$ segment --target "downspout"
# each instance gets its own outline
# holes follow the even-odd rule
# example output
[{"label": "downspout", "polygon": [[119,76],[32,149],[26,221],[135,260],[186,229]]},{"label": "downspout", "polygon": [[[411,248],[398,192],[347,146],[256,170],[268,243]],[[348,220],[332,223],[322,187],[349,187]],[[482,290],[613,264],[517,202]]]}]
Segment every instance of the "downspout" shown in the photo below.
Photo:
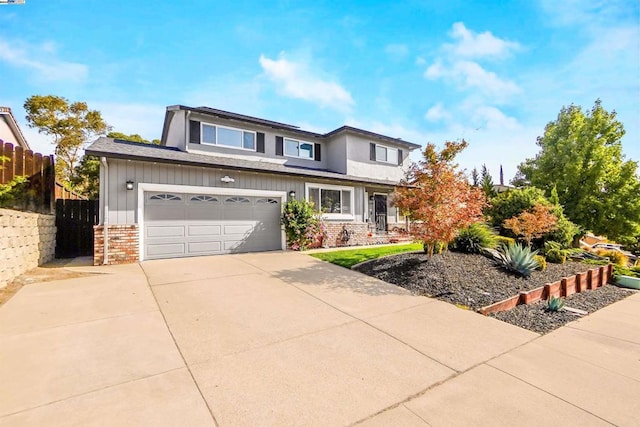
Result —
[{"label": "downspout", "polygon": [[108,264],[108,213],[109,215],[108,206],[108,200],[109,195],[108,188],[108,166],[107,162],[106,157],[101,157],[101,164],[104,168],[103,178],[102,182],[103,188],[103,201],[103,244],[103,266]]}]

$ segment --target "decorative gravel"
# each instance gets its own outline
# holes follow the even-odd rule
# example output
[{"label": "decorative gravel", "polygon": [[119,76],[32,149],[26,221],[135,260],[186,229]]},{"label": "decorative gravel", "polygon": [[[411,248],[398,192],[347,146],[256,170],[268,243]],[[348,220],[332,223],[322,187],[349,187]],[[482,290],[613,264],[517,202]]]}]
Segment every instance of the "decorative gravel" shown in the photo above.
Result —
[{"label": "decorative gravel", "polygon": [[[489,316],[535,332],[543,334],[547,333],[581,317],[581,316],[566,310],[562,310],[557,312],[546,312],[546,302],[541,301],[537,303],[529,305],[520,305],[508,311],[490,314]],[[602,287],[591,291],[574,294],[565,299],[565,306],[582,310],[592,313],[608,305],[625,298],[637,291],[617,287],[613,285],[606,285]]]},{"label": "decorative gravel", "polygon": [[[451,303],[469,307],[475,310],[518,294],[519,292],[533,289],[571,275],[588,270],[596,266],[577,262],[568,262],[562,265],[548,263],[546,271],[536,271],[528,278],[518,277],[502,269],[493,260],[481,255],[464,254],[449,251],[429,258],[422,252],[408,253],[372,260],[356,266],[355,270],[407,289],[416,294],[432,297]],[[492,314],[489,316],[541,334],[547,333],[581,317],[567,310],[556,312],[547,312],[545,300],[535,304],[518,306],[511,310]],[[565,298],[565,306],[591,313],[630,295],[635,291],[610,285],[606,285],[598,289],[575,294]]]},{"label": "decorative gravel", "polygon": [[534,271],[529,278],[518,277],[496,265],[494,261],[482,255],[457,253],[448,251],[430,258],[422,252],[409,253],[376,259],[356,266],[355,270],[407,289],[418,295],[424,295],[452,303],[469,307],[474,310],[516,295],[521,291],[530,290],[565,277],[594,268],[594,266],[576,262],[568,262],[564,264],[554,264],[548,263],[546,271]]}]

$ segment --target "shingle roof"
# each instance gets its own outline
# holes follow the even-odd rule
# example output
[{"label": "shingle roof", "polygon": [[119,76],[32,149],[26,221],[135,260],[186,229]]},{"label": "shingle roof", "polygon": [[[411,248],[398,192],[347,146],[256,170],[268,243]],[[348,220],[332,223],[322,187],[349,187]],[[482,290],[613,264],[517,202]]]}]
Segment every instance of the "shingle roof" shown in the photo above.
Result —
[{"label": "shingle roof", "polygon": [[[399,138],[395,138],[350,126],[343,126],[325,134],[303,130],[296,126],[268,120],[207,107],[189,107],[181,105],[167,106],[167,114],[176,110],[185,110],[214,116],[226,119],[229,119],[266,126],[273,128],[301,134],[318,138],[327,138],[345,132],[350,132],[362,135],[379,140],[390,142],[403,146],[412,150],[421,148],[421,145],[405,141]],[[165,128],[167,125],[167,121],[165,117]]]},{"label": "shingle roof", "polygon": [[256,161],[184,152],[176,148],[113,139],[105,137],[101,137],[85,149],[86,154],[96,156],[173,164],[206,167],[216,167],[247,171],[272,173],[297,176],[323,178],[335,180],[374,184],[388,186],[396,186],[397,182],[384,180],[346,175],[330,171],[288,166],[283,164],[265,161]]}]

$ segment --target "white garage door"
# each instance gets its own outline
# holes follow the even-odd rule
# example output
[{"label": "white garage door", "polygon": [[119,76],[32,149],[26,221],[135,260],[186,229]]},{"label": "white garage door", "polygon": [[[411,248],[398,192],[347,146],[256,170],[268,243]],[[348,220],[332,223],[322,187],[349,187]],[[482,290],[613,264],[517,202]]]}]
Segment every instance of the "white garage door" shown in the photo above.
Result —
[{"label": "white garage door", "polygon": [[194,193],[144,192],[144,259],[156,259],[218,254],[276,250],[281,250],[281,234],[280,219],[281,205],[280,198],[200,194]]}]

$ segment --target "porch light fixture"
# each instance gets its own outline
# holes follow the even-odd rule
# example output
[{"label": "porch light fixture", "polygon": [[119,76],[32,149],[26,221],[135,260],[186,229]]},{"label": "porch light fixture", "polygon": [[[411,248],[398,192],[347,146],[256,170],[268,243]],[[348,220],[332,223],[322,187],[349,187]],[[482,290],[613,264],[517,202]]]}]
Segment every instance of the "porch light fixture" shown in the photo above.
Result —
[{"label": "porch light fixture", "polygon": [[292,190],[288,193],[288,195],[290,199],[294,199],[296,195],[296,192]]},{"label": "porch light fixture", "polygon": [[225,183],[233,183],[235,180],[227,175],[225,175],[225,176],[221,178],[221,181]]},{"label": "porch light fixture", "polygon": [[131,180],[127,180],[126,183],[126,189],[129,190],[133,190],[134,188],[134,182]]}]

